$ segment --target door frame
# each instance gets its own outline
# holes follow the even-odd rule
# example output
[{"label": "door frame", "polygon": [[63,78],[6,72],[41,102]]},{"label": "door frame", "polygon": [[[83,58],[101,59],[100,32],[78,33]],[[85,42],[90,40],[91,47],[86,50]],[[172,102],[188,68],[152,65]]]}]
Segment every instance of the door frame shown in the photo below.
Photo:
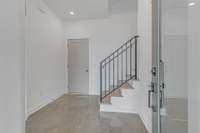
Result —
[{"label": "door frame", "polygon": [[[161,105],[161,85],[160,87],[162,80],[161,82],[162,77],[160,76],[165,76],[161,74],[162,68],[160,67],[162,67],[161,46],[161,41],[162,43],[161,36],[161,0],[152,0],[152,78],[151,89],[149,92],[149,100],[150,105],[149,106],[152,110],[152,133],[161,133],[161,111],[160,113]],[[151,102],[152,99],[152,104]]]},{"label": "door frame", "polygon": [[91,61],[92,61],[91,50],[92,52],[91,48],[92,49],[91,45],[90,40],[89,38],[68,38],[66,42],[66,55],[65,64],[66,68],[65,66],[66,70],[66,93],[69,93],[69,80],[68,76],[69,78],[69,74],[68,71],[69,73],[68,60],[68,56],[69,58],[68,51],[68,45],[70,40],[88,40],[89,52],[89,65],[88,69],[89,67],[89,73],[88,71],[89,77],[89,83],[88,94],[85,95],[92,95],[92,86],[91,88],[92,84],[91,86],[92,82],[92,77],[91,79],[92,75],[91,77],[92,73],[92,70],[91,72],[92,67],[90,66],[92,66]]}]

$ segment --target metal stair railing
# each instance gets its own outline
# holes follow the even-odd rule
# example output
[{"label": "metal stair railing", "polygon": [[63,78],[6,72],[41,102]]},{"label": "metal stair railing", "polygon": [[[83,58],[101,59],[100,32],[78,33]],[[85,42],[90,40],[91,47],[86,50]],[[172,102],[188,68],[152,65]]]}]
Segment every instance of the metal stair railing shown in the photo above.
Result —
[{"label": "metal stair railing", "polygon": [[102,61],[101,60],[100,67],[100,101],[102,102],[103,99],[118,89],[130,80],[133,79],[137,80],[138,78],[138,40],[139,36],[134,36],[119,48],[116,50]]}]

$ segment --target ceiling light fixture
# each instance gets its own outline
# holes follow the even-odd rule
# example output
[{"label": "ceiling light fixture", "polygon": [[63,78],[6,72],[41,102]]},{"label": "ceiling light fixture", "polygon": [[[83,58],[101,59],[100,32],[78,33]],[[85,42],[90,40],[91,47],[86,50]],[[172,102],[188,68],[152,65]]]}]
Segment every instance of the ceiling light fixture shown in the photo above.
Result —
[{"label": "ceiling light fixture", "polygon": [[74,15],[76,14],[72,11],[70,11],[69,13],[70,15]]},{"label": "ceiling light fixture", "polygon": [[194,2],[192,2],[187,5],[189,6],[193,6],[197,3]]}]

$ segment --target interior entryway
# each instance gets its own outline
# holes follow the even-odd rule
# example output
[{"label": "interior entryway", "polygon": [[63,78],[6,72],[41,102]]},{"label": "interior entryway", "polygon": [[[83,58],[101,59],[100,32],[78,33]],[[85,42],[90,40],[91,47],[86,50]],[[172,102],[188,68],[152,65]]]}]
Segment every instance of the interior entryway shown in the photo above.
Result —
[{"label": "interior entryway", "polygon": [[3,0],[0,5],[1,14],[0,33],[0,82],[0,133],[25,133],[25,126],[27,129],[26,133],[147,133],[200,133],[200,63],[199,59],[200,55],[200,32],[199,27],[200,19],[199,15],[200,9],[200,0],[194,0],[83,0]]},{"label": "interior entryway", "polygon": [[68,42],[68,77],[69,93],[88,94],[89,92],[89,40],[87,39],[69,39]]}]

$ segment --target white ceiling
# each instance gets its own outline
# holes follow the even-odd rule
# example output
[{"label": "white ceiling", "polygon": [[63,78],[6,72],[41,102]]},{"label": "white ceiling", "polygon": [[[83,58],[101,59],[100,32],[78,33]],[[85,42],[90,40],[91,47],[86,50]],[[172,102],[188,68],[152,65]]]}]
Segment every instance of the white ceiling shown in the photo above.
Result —
[{"label": "white ceiling", "polygon": [[171,10],[173,8],[187,8],[189,1],[194,1],[192,0],[163,0],[162,2],[162,6],[164,10]]},{"label": "white ceiling", "polygon": [[137,10],[137,0],[109,0],[109,4],[110,14],[117,14],[126,12],[130,12],[134,10]]},{"label": "white ceiling", "polygon": [[[71,19],[69,20],[73,19],[77,20],[84,19],[91,19],[107,17],[105,16],[108,15],[108,0],[44,0],[45,2],[49,7],[49,8],[53,10],[57,15],[66,20]],[[74,16],[70,15],[69,12],[72,11],[76,14]]]},{"label": "white ceiling", "polygon": [[[73,20],[92,19],[104,18],[106,17],[110,14],[115,13],[130,11],[131,10],[137,8],[137,0],[44,0],[45,2],[49,7],[52,10],[60,17],[65,20]],[[72,16],[68,13],[71,11],[72,11],[76,14]]]}]

